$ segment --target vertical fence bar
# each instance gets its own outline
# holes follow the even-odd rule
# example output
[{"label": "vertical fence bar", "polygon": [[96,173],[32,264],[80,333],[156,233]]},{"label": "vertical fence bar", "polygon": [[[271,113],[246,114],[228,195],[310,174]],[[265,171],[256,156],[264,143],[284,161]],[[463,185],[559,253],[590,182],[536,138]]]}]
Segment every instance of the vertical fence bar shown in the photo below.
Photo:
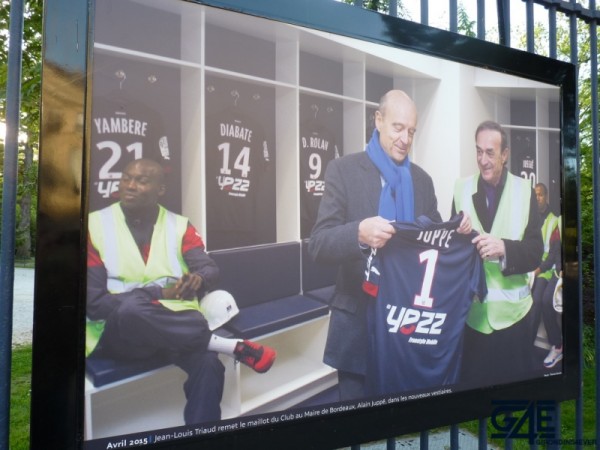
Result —
[{"label": "vertical fence bar", "polygon": [[505,46],[510,46],[510,13],[508,9],[509,7],[508,3],[504,0],[497,0],[497,12],[498,22],[499,40],[499,44]]},{"label": "vertical fence bar", "polygon": [[[530,422],[530,429],[534,434],[535,437],[539,431],[537,420],[536,419],[532,425]],[[537,402],[536,402],[533,409],[536,418],[539,417],[539,410]],[[536,441],[535,441],[529,446],[530,450],[538,450],[538,445]],[[550,450],[550,446],[548,446],[548,450]]]},{"label": "vertical fence bar", "polygon": [[421,0],[421,22],[424,26],[429,24],[428,0]]},{"label": "vertical fence bar", "polygon": [[526,28],[527,50],[528,52],[533,53],[535,52],[535,44],[534,25],[533,0],[527,0],[526,5]]},{"label": "vertical fence bar", "polygon": [[[556,438],[560,438],[561,422],[561,410],[560,403],[555,403],[555,409],[554,416],[555,414],[554,420],[555,428],[560,436],[555,436]],[[557,450],[561,448],[561,447],[557,442],[553,442],[553,443],[548,445],[548,450]]]},{"label": "vertical fence bar", "polygon": [[428,431],[424,431],[420,433],[420,450],[428,450],[429,448],[429,433]]},{"label": "vertical fence bar", "polygon": [[479,420],[478,427],[478,448],[479,450],[483,450],[487,449],[487,419],[484,418]]},{"label": "vertical fence bar", "polygon": [[549,54],[550,58],[557,59],[557,36],[556,13],[557,11],[556,6],[552,5],[548,9],[549,34]]},{"label": "vertical fence bar", "polygon": [[22,44],[24,7],[23,0],[12,0],[10,6],[10,14],[7,82],[6,107],[6,132],[4,162],[2,206],[2,230],[0,244],[0,425],[0,448],[9,448],[11,371],[12,341],[13,298],[16,207],[17,185],[19,117],[21,82]]},{"label": "vertical fence bar", "polygon": [[[513,448],[513,440],[510,438],[506,438],[504,441],[504,450],[512,450]],[[512,413],[507,413],[506,415],[507,419],[508,417],[512,417]]]},{"label": "vertical fence bar", "polygon": [[509,47],[511,46],[511,14],[510,1],[512,0],[503,0],[504,11],[505,19],[505,38],[506,40],[505,45]]},{"label": "vertical fence bar", "polygon": [[[600,312],[600,305],[597,304],[600,297],[600,266],[600,220],[597,220],[600,216],[600,169],[598,165],[600,156],[598,137],[599,130],[598,119],[598,55],[597,24],[596,20],[591,20],[589,25],[590,45],[591,110],[592,140],[592,150],[594,166],[593,176],[594,220],[594,264],[595,269],[594,284],[595,310],[595,318]],[[600,324],[597,319],[595,322],[596,352],[596,375],[595,379],[596,393],[596,434],[600,429],[600,409],[599,407],[600,393],[598,388],[600,384],[600,367],[598,355],[600,355],[600,340],[598,339],[600,331]],[[596,6],[595,0],[590,0],[590,9],[595,10]],[[596,442],[596,448],[600,448],[600,443]]]},{"label": "vertical fence bar", "polygon": [[485,38],[485,0],[477,0],[477,38],[484,40]]},{"label": "vertical fence bar", "polygon": [[393,17],[398,17],[398,5],[396,0],[389,0],[388,4],[389,8],[389,15]]},{"label": "vertical fence bar", "polygon": [[458,11],[457,0],[449,0],[449,30],[452,32],[458,32]]},{"label": "vertical fence bar", "polygon": [[[578,274],[579,282],[578,289],[579,291],[578,296],[582,300],[582,282],[583,278],[582,265],[582,241],[581,202],[581,174],[580,165],[581,157],[579,145],[579,128],[575,134],[576,156],[577,202],[577,242]],[[579,81],[577,30],[577,17],[573,14],[569,14],[569,24],[570,62],[576,65],[576,80]],[[582,389],[576,401],[576,431],[577,437],[582,436],[583,412],[583,394]],[[582,308],[580,307],[579,327],[580,349],[580,354],[583,355],[583,331]],[[579,116],[579,88],[575,93],[575,114],[578,119]],[[583,375],[582,368],[582,358],[580,358],[580,374]],[[574,7],[576,4],[576,0],[571,0],[570,2]],[[579,443],[575,448],[582,449]],[[596,193],[594,190],[594,198],[596,198]],[[582,380],[580,379],[580,386],[582,386]]]},{"label": "vertical fence bar", "polygon": [[388,438],[386,441],[386,450],[395,450],[396,446],[396,443],[395,438]]},{"label": "vertical fence bar", "polygon": [[458,425],[455,424],[450,427],[450,449],[453,450],[458,450],[459,448],[459,429]]}]

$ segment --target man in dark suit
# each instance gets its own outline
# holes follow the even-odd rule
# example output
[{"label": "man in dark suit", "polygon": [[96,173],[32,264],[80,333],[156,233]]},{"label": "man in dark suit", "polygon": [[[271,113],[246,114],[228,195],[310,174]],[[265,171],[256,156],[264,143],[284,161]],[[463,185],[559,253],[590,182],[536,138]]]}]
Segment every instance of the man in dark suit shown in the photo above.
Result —
[{"label": "man in dark suit", "polygon": [[[368,340],[366,312],[367,298],[361,287],[369,248],[382,248],[396,231],[389,221],[412,221],[423,214],[437,222],[441,221],[431,177],[417,165],[410,162],[409,155],[417,124],[417,111],[414,103],[404,91],[392,90],[383,96],[375,116],[376,128],[365,151],[348,155],[333,161],[328,165],[325,177],[325,190],[309,243],[309,252],[316,261],[339,265],[335,294],[332,300],[330,324],[323,362],[337,369],[341,400],[357,399],[365,395],[365,377],[367,362]],[[470,219],[466,215],[459,228],[459,232],[471,232]]]}]

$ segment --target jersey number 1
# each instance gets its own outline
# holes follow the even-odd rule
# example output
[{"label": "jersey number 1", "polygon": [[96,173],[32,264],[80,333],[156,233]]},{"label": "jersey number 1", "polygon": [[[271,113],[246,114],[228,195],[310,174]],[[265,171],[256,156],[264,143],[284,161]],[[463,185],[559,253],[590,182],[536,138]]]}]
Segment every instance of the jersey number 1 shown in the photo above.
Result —
[{"label": "jersey number 1", "polygon": [[434,299],[431,296],[431,290],[435,273],[435,270],[438,257],[438,250],[432,249],[420,253],[420,263],[426,262],[425,272],[420,293],[415,295],[413,305],[429,308],[432,308]]}]

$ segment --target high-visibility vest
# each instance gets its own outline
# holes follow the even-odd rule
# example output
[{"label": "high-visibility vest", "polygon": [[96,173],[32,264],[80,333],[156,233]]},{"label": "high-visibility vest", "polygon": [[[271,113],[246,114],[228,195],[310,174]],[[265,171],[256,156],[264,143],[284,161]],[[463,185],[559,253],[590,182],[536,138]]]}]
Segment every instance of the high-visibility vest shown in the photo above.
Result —
[{"label": "high-visibility vest", "polygon": [[[562,223],[561,216],[558,216],[557,219],[557,226],[559,233],[559,238],[561,241],[562,243]],[[557,278],[561,278],[560,272],[562,271],[562,263],[561,265],[561,270],[559,271],[556,270],[556,267],[554,267],[554,274]]]},{"label": "high-visibility vest", "polygon": [[[90,214],[88,224],[89,233],[92,244],[99,254],[107,271],[107,290],[111,293],[116,294],[130,291],[136,288],[153,285],[163,288],[176,282],[188,269],[181,251],[183,237],[187,229],[188,219],[171,212],[160,206],[151,241],[149,257],[145,263],[126,222],[125,217],[119,203],[117,203]],[[95,348],[104,329],[104,321],[88,321],[86,329],[86,357]],[[166,307],[175,311],[191,309],[199,310],[198,300],[157,299]]]},{"label": "high-visibility vest", "polygon": [[[545,219],[541,229],[544,246],[544,252],[542,257],[542,261],[545,261],[548,255],[550,247],[550,240],[554,230],[558,225],[559,220],[551,211]],[[544,272],[539,274],[538,277],[544,278],[547,280],[549,280],[554,272],[554,267]]]},{"label": "high-visibility vest", "polygon": [[[484,261],[488,294],[483,301],[473,301],[467,322],[470,327],[483,333],[489,334],[496,330],[504,329],[516,323],[526,315],[532,306],[532,299],[529,287],[527,273],[503,276],[500,261]],[[529,219],[531,188],[530,181],[520,178],[508,173],[504,188],[493,224],[489,234],[502,239],[522,240]],[[471,216],[473,230],[485,233],[478,217],[473,203],[472,196],[477,190],[479,174],[459,180],[455,183],[454,197],[456,211],[464,211]]]}]

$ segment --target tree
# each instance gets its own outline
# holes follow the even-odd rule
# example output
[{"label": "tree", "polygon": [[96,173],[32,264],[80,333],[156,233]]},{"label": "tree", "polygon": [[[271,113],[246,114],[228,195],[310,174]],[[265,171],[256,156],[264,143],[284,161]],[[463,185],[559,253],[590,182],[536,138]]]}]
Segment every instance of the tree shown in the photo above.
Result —
[{"label": "tree", "polygon": [[[593,160],[593,140],[591,92],[590,48],[589,26],[583,20],[577,20],[577,59],[576,64],[578,69],[579,115],[580,189],[582,234],[581,238],[582,244],[581,254],[582,254],[583,285],[587,288],[593,287],[594,259],[594,205],[593,180],[597,170],[596,165]],[[564,15],[560,13],[557,17],[557,58],[564,61],[571,61],[570,25],[569,19]],[[534,27],[534,52],[545,56],[549,56],[548,39],[548,32],[543,24],[537,23]],[[517,44],[519,48],[525,49],[527,44],[525,35],[523,35]]]},{"label": "tree", "polygon": [[476,32],[474,31],[476,26],[476,21],[470,19],[462,3],[458,5],[457,16],[458,22],[457,26],[458,32],[470,37],[476,37]]},{"label": "tree", "polygon": [[[17,194],[16,257],[25,259],[32,256],[33,240],[35,233],[35,213],[37,198],[37,154],[39,146],[39,125],[40,109],[39,105],[41,84],[41,59],[43,4],[42,0],[26,0],[24,7],[24,14],[20,122],[20,135],[25,137],[19,145],[19,183]],[[6,88],[8,61],[8,34],[10,15],[10,0],[0,0],[0,64],[0,120],[4,121],[6,109]],[[2,163],[4,153],[2,148]]]},{"label": "tree", "polygon": [[[362,0],[362,8],[376,11],[387,14],[389,13],[389,0]],[[397,8],[399,17],[410,20],[409,14],[406,9],[405,9],[401,0],[397,0]],[[354,0],[343,0],[344,3],[349,4],[354,4]]]}]

